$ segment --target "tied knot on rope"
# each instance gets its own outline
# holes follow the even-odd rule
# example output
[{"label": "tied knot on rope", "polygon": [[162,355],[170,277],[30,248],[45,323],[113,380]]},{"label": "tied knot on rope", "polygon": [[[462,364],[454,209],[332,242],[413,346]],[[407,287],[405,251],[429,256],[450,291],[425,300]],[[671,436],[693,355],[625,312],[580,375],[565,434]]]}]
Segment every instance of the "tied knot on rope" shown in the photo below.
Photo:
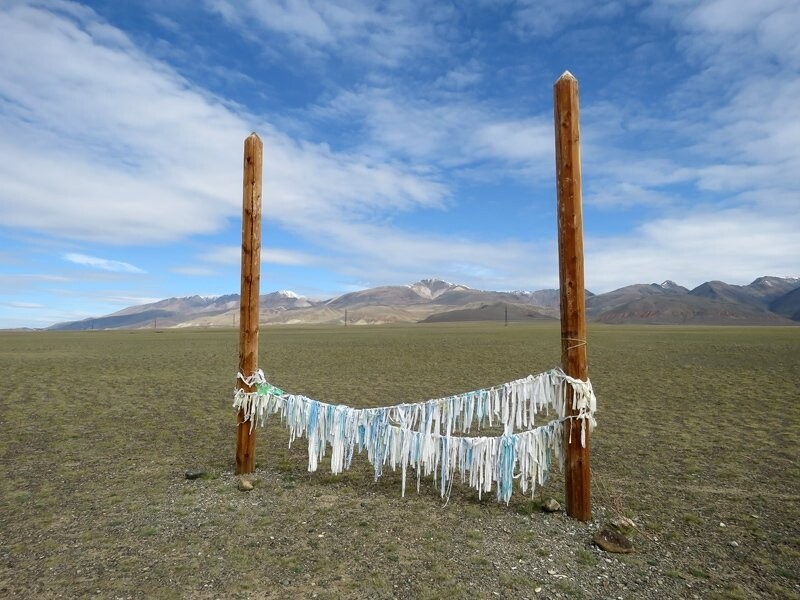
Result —
[{"label": "tied knot on rope", "polygon": [[[578,414],[566,416],[566,418],[580,422],[581,426],[581,443],[582,447],[586,447],[586,439],[587,423],[590,432],[596,427],[596,421],[594,417],[596,410],[596,398],[590,380],[582,380],[563,374],[564,379],[571,385],[573,392],[571,409]],[[570,423],[569,430],[569,441],[571,444],[572,438],[572,427]]]},{"label": "tied knot on rope", "polygon": [[255,386],[267,383],[265,375],[262,369],[257,369],[255,373],[249,376],[245,376],[241,373],[237,373],[237,380],[241,380],[245,385],[251,388]]}]

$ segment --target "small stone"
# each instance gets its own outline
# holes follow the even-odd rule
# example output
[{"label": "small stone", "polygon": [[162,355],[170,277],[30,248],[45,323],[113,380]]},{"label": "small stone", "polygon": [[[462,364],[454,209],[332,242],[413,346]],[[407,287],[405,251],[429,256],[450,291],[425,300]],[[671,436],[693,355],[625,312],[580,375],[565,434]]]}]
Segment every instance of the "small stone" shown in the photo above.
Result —
[{"label": "small stone", "polygon": [[724,522],[721,522],[720,521],[719,526],[723,528],[727,526],[726,525]]},{"label": "small stone", "polygon": [[200,469],[194,469],[185,471],[185,476],[187,480],[194,480],[202,478],[208,475],[207,471]]},{"label": "small stone", "polygon": [[628,535],[637,528],[635,524],[631,519],[621,515],[619,515],[612,518],[609,522],[612,527],[623,534]]},{"label": "small stone", "polygon": [[730,541],[732,542],[729,542],[729,545],[734,548],[739,546],[738,542],[734,541]]},{"label": "small stone", "polygon": [[594,535],[593,540],[595,544],[605,551],[613,553],[629,553],[633,552],[633,546],[629,539],[622,534],[612,529],[605,527],[601,527]]},{"label": "small stone", "polygon": [[548,500],[544,502],[542,506],[542,510],[546,512],[557,512],[561,510],[561,506],[557,500],[553,498],[549,498]]},{"label": "small stone", "polygon": [[241,491],[250,491],[254,488],[253,484],[250,480],[246,479],[240,479],[238,483],[238,489]]},{"label": "small stone", "polygon": [[542,589],[541,587],[536,587],[534,590],[534,592],[538,594],[539,593],[543,590]]}]

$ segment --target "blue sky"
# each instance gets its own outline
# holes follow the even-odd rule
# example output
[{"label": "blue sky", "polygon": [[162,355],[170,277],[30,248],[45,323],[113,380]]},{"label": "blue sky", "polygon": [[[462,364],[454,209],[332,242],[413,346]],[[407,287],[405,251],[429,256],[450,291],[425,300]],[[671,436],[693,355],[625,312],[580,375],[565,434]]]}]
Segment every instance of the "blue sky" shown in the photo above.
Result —
[{"label": "blue sky", "polygon": [[580,81],[587,288],[600,293],[628,284],[672,279],[690,287],[713,278],[743,284],[761,275],[800,276],[800,3],[796,0],[614,0],[479,0],[469,3],[349,0],[162,0],[77,2],[4,0],[0,12],[0,327],[39,326],[103,314],[163,297],[238,292],[243,139],[254,130],[264,141],[264,200],[262,292],[285,289],[320,298],[375,285],[407,283],[434,276],[484,289],[538,289],[557,286],[552,85],[566,68]]}]

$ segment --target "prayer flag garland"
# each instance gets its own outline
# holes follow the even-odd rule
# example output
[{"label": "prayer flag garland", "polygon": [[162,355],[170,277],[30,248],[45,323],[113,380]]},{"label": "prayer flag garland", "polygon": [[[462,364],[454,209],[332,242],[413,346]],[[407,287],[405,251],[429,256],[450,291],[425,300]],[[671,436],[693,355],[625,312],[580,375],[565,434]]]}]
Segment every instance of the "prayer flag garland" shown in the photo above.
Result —
[{"label": "prayer flag garland", "polygon": [[[402,470],[402,493],[404,497],[408,466],[416,470],[418,492],[422,474],[440,479],[441,497],[448,495],[456,473],[481,495],[491,490],[494,481],[497,486],[497,500],[509,503],[513,488],[513,480],[519,478],[519,487],[523,493],[545,482],[553,454],[562,468],[563,423],[571,418],[581,422],[581,442],[585,447],[585,432],[595,427],[596,399],[590,382],[571,378],[560,369],[552,369],[543,373],[488,388],[418,403],[406,403],[376,408],[357,408],[326,403],[297,394],[290,394],[267,382],[261,369],[249,378],[239,373],[238,378],[256,391],[235,390],[233,408],[244,411],[244,422],[264,425],[270,416],[279,413],[290,434],[289,446],[298,436],[308,439],[308,470],[313,473],[331,445],[331,473],[338,474],[350,467],[355,449],[366,452],[378,480],[385,465]],[[479,427],[503,425],[503,436],[473,437],[453,435],[469,433],[474,423]],[[553,410],[558,417],[539,427],[534,424],[536,413]],[[573,416],[566,416],[566,386],[572,387]]]}]

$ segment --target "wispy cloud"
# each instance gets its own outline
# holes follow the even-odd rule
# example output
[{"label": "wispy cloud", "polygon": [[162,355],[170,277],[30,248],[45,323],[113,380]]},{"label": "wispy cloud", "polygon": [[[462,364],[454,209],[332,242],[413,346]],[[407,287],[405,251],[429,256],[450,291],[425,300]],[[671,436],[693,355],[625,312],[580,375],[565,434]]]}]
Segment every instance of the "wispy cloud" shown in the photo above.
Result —
[{"label": "wispy cloud", "polygon": [[671,279],[692,287],[709,279],[709,264],[714,265],[713,278],[733,283],[747,283],[759,275],[767,274],[789,276],[798,273],[798,257],[800,253],[800,239],[794,234],[797,224],[790,219],[783,219],[755,210],[738,208],[718,211],[698,211],[687,215],[659,218],[642,225],[631,235],[611,237],[591,237],[586,241],[587,286],[604,291],[619,286],[621,282],[647,282]]},{"label": "wispy cloud", "polygon": [[481,168],[483,162],[491,161],[490,169],[502,172],[521,169],[520,178],[530,178],[531,172],[551,174],[553,161],[553,134],[552,115],[520,116],[512,114],[504,115],[502,110],[467,96],[437,95],[422,97],[398,88],[362,86],[356,89],[342,91],[325,104],[316,106],[312,111],[313,117],[360,125],[365,135],[363,145],[364,151],[377,156],[399,156],[409,161],[423,163],[437,169],[457,168],[462,172]]},{"label": "wispy cloud", "polygon": [[374,224],[337,222],[318,227],[316,234],[317,243],[328,249],[331,263],[339,273],[353,279],[370,282],[374,285],[385,283],[405,283],[435,274],[453,281],[469,280],[474,285],[504,289],[530,286],[532,281],[544,286],[551,286],[557,277],[555,262],[555,249],[551,244],[500,240],[439,234],[431,235],[399,231],[385,226]]},{"label": "wispy cloud", "polygon": [[119,261],[96,257],[78,253],[68,253],[64,255],[64,259],[68,261],[79,265],[86,266],[105,271],[124,273],[142,274],[146,272],[138,267],[127,262]]},{"label": "wispy cloud", "polygon": [[3,306],[11,308],[30,309],[37,309],[44,308],[43,304],[27,302],[0,302],[0,306]]},{"label": "wispy cloud", "polygon": [[[262,263],[293,266],[305,266],[324,263],[324,259],[308,253],[279,248],[263,248],[261,254]],[[200,261],[213,264],[224,265],[236,265],[241,263],[241,246],[219,246],[203,253],[198,257]]]},{"label": "wispy cloud", "polygon": [[141,296],[131,295],[114,295],[103,298],[104,300],[112,304],[124,306],[135,306],[157,302],[164,298],[156,297]]},{"label": "wispy cloud", "polygon": [[332,152],[326,145],[294,140],[258,118],[231,107],[182,78],[168,66],[138,51],[123,33],[103,22],[90,9],[81,9],[79,17],[16,4],[0,12],[0,53],[8,59],[0,63],[0,203],[9,225],[62,236],[114,244],[164,242],[191,235],[218,231],[239,213],[242,141],[254,123],[263,139],[269,162],[271,200],[274,204],[273,218],[297,226],[296,214],[324,206],[330,218],[368,209],[398,209],[438,203],[447,192],[445,185],[400,165],[377,161],[365,155]]},{"label": "wispy cloud", "polygon": [[218,273],[211,268],[198,266],[183,266],[171,268],[171,272],[181,275],[203,277],[216,275]]},{"label": "wispy cloud", "polygon": [[319,0],[260,2],[256,0],[206,0],[205,6],[241,32],[246,25],[248,31],[253,25],[279,36],[280,44],[274,50],[281,52],[286,48],[312,59],[328,58],[332,56],[344,56],[351,60],[390,66],[398,65],[406,57],[434,51],[441,47],[440,31],[451,11],[444,6],[411,2],[377,3],[367,1]]},{"label": "wispy cloud", "polygon": [[459,64],[434,80],[436,85],[448,90],[462,90],[478,83],[483,79],[483,69],[478,61],[474,58],[463,64]]},{"label": "wispy cloud", "polygon": [[569,27],[583,26],[589,20],[607,19],[621,14],[625,6],[631,1],[619,0],[512,0],[498,2],[510,6],[512,16],[508,22],[511,29],[518,35],[522,37],[530,36],[548,38]]},{"label": "wispy cloud", "polygon": [[51,283],[68,283],[74,281],[73,278],[61,275],[40,273],[20,273],[16,274],[0,274],[0,285],[6,286],[10,289],[20,286],[27,286],[32,284]]}]

